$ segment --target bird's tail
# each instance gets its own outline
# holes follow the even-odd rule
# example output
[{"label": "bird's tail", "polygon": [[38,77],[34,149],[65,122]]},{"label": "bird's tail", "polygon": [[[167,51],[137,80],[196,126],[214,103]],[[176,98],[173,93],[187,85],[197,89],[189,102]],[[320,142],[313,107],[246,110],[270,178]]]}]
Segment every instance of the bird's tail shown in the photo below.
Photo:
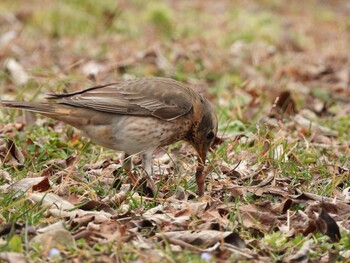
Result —
[{"label": "bird's tail", "polygon": [[0,100],[0,105],[1,107],[10,108],[21,109],[25,110],[42,114],[51,117],[58,115],[68,115],[71,113],[71,109],[63,105],[57,104],[46,103],[26,102],[16,101]]},{"label": "bird's tail", "polygon": [[90,121],[91,115],[90,111],[82,109],[78,107],[70,107],[72,106],[56,103],[48,103],[32,102],[10,101],[4,100],[0,100],[0,107],[20,109],[33,112],[38,113],[50,118],[67,123],[79,129],[83,129],[87,125],[88,125]]}]

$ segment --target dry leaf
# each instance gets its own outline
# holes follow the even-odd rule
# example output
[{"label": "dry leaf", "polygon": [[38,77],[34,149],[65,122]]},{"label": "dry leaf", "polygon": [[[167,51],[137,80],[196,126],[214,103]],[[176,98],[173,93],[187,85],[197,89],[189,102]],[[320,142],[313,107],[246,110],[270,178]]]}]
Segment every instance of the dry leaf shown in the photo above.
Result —
[{"label": "dry leaf", "polygon": [[12,179],[9,173],[3,170],[0,170],[0,179],[4,181],[5,182],[11,182],[12,180]]},{"label": "dry leaf", "polygon": [[29,190],[29,189],[33,189],[33,191],[37,191],[41,192],[45,191],[50,188],[50,185],[47,177],[42,176],[42,177],[25,178],[18,181],[14,183],[10,186],[10,190],[15,193],[20,194]]},{"label": "dry leaf", "polygon": [[318,217],[319,221],[318,225],[321,232],[326,235],[330,238],[332,242],[339,242],[341,238],[339,227],[334,219],[328,214],[326,210],[322,208],[321,212]]},{"label": "dry leaf", "polygon": [[172,232],[158,233],[155,235],[159,238],[162,238],[180,240],[188,244],[202,248],[207,248],[213,245],[218,242],[227,243],[241,248],[245,246],[244,241],[240,238],[238,234],[231,232],[223,232],[211,230],[205,230],[201,231],[180,231]]},{"label": "dry leaf", "polygon": [[0,140],[0,160],[6,164],[6,165],[13,166],[19,166],[23,165],[25,160],[24,156],[21,151],[15,144],[12,140],[7,140],[6,144],[4,142]]},{"label": "dry leaf", "polygon": [[0,260],[9,263],[29,263],[30,261],[22,254],[14,252],[0,252]]},{"label": "dry leaf", "polygon": [[53,193],[31,193],[27,198],[35,203],[39,203],[42,207],[44,207],[48,208],[53,207],[60,210],[71,210],[75,208],[75,206],[66,200]]},{"label": "dry leaf", "polygon": [[84,201],[79,205],[80,204],[76,205],[81,209],[86,211],[90,211],[94,210],[99,211],[103,211],[107,212],[111,214],[115,214],[117,212],[108,205],[102,201],[94,200],[87,200],[89,201]]},{"label": "dry leaf", "polygon": [[313,245],[314,241],[312,240],[308,240],[304,242],[304,243],[297,253],[294,255],[288,257],[287,262],[300,263],[305,263],[309,262],[309,254],[312,252],[311,247]]},{"label": "dry leaf", "polygon": [[274,117],[278,119],[282,119],[286,116],[293,115],[297,113],[296,105],[295,102],[292,97],[291,93],[289,91],[285,91],[283,92],[282,92],[275,98],[273,106],[269,115],[270,117]]},{"label": "dry leaf", "polygon": [[38,229],[37,230],[36,229],[37,233],[42,233],[54,231],[60,230],[64,230],[66,229],[65,226],[64,221],[58,221],[54,223]]},{"label": "dry leaf", "polygon": [[338,136],[338,132],[334,130],[332,130],[326,127],[324,127],[306,118],[299,114],[297,114],[294,118],[295,123],[301,128],[308,131],[316,131],[323,135],[336,137]]},{"label": "dry leaf", "polygon": [[10,58],[6,60],[5,65],[11,76],[14,82],[17,86],[22,86],[26,84],[28,82],[29,78],[29,77],[27,73],[21,64],[14,59],[12,58]]},{"label": "dry leaf", "polygon": [[52,248],[63,247],[69,248],[73,248],[77,245],[75,245],[75,241],[73,237],[70,232],[64,229],[55,229],[57,230],[53,230],[39,234],[31,239],[29,243],[32,247],[38,244],[41,245],[41,246],[44,251],[48,251]]}]

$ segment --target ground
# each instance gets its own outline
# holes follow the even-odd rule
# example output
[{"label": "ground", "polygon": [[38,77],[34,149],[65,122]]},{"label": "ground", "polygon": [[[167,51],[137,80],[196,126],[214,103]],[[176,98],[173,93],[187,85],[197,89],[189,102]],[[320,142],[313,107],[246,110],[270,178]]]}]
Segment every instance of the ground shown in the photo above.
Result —
[{"label": "ground", "polygon": [[[350,185],[349,181],[350,139],[350,31],[350,2],[338,0],[328,1],[225,0],[131,1],[54,0],[20,1],[3,0],[0,4],[0,99],[42,101],[48,92],[70,92],[120,79],[151,76],[162,76],[176,79],[205,95],[215,106],[219,120],[219,138],[207,161],[206,195],[200,198],[196,194],[195,174],[196,156],[191,146],[181,142],[157,151],[154,157],[155,180],[159,191],[154,197],[143,185],[132,186],[120,163],[121,153],[107,150],[93,144],[68,125],[39,116],[15,110],[0,109],[0,259],[12,262],[63,262],[346,262],[350,256]],[[135,173],[140,173],[140,158],[134,157]]]}]

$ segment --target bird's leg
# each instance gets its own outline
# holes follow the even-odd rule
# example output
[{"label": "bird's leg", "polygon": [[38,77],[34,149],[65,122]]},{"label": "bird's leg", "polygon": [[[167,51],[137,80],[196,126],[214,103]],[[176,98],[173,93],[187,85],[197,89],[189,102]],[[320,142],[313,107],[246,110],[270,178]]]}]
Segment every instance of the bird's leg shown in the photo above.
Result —
[{"label": "bird's leg", "polygon": [[153,168],[152,163],[153,151],[145,151],[142,155],[142,166],[144,170],[149,176],[153,174]]},{"label": "bird's leg", "polygon": [[137,185],[138,180],[136,176],[132,173],[132,160],[131,156],[125,153],[123,161],[123,167],[127,174],[131,180],[133,184],[133,185]]},{"label": "bird's leg", "polygon": [[153,166],[152,164],[153,150],[147,150],[149,151],[145,151],[142,155],[142,165],[144,172],[145,175],[144,175],[148,183],[148,186],[151,190],[154,195],[157,193],[157,188],[151,176],[153,175]]}]

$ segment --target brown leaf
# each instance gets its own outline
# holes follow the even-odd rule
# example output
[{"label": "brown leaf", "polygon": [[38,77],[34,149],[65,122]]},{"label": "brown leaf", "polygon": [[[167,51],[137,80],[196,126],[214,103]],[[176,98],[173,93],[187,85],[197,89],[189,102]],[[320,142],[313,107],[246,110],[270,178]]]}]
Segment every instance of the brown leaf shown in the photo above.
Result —
[{"label": "brown leaf", "polygon": [[94,222],[95,218],[96,217],[92,214],[89,214],[85,215],[79,216],[73,219],[72,220],[70,223],[70,227],[73,228],[79,228],[83,226],[87,226],[90,222]]},{"label": "brown leaf", "polygon": [[65,169],[71,166],[76,163],[79,159],[75,156],[69,156],[68,158],[64,159],[51,159],[48,163],[48,165],[51,165],[55,167],[59,167],[61,169]]},{"label": "brown leaf", "polygon": [[273,205],[272,210],[273,211],[277,213],[284,214],[292,207],[293,203],[292,199],[286,198],[283,202],[279,204]]},{"label": "brown leaf", "polygon": [[332,202],[332,198],[330,198],[319,195],[312,193],[304,192],[300,193],[302,192],[300,190],[296,190],[301,194],[295,195],[290,195],[290,198],[298,200],[308,200],[319,201]]},{"label": "brown leaf", "polygon": [[202,248],[207,248],[214,245],[215,243],[220,242],[226,243],[242,248],[246,247],[244,241],[240,238],[238,234],[231,232],[223,232],[212,230],[206,230],[202,231],[180,231],[172,232],[158,233],[155,235],[159,238],[173,239],[180,240],[194,246],[198,246]]},{"label": "brown leaf", "polygon": [[[99,224],[111,218],[112,215],[106,212],[102,211],[86,211],[78,209],[62,209],[65,208],[67,204],[61,204],[61,207],[57,208],[53,206],[48,209],[46,213],[46,216],[60,217],[69,218],[73,220],[79,218],[79,220],[84,217],[88,218],[92,218],[93,222],[97,224]],[[48,203],[50,202],[49,200]]]},{"label": "brown leaf", "polygon": [[50,183],[48,177],[45,177],[44,179],[37,184],[33,185],[32,188],[33,191],[42,192],[44,192],[50,189]]},{"label": "brown leaf", "polygon": [[24,125],[23,123],[9,123],[4,126],[0,126],[0,134],[13,133],[16,131],[21,131],[23,129]]},{"label": "brown leaf", "polygon": [[[341,238],[340,233],[339,227],[335,219],[340,220],[341,216],[345,220],[347,220],[350,214],[350,206],[344,207],[343,203],[336,204],[327,202],[318,202],[308,206],[305,212],[308,217],[308,226],[304,231],[304,235],[305,235],[319,231],[324,234],[330,237],[332,242],[339,242],[340,238]],[[330,213],[334,214],[334,216],[331,216]]]},{"label": "brown leaf", "polygon": [[18,164],[23,165],[23,164],[25,160],[23,155],[19,148],[17,148],[15,144],[12,140],[8,140],[7,145],[7,147],[12,156],[18,163]]},{"label": "brown leaf", "polygon": [[328,214],[326,210],[322,208],[321,212],[319,215],[318,220],[319,218],[319,223],[318,225],[321,232],[326,235],[330,238],[332,242],[339,242],[341,238],[339,227],[333,218]]},{"label": "brown leaf", "polygon": [[[37,193],[33,193],[28,196],[28,199],[34,202],[34,203],[38,203],[43,207],[49,208],[52,207],[59,209],[60,211],[65,210],[71,210],[75,208],[73,204],[55,194],[51,193],[43,193],[35,192]],[[30,179],[32,178],[28,178],[26,179]]]},{"label": "brown leaf", "polygon": [[130,190],[131,186],[130,184],[123,184],[120,189],[120,191],[113,196],[108,196],[103,199],[102,198],[102,202],[106,202],[114,206],[114,205],[118,205],[119,206],[127,199],[129,190]]},{"label": "brown leaf", "polygon": [[311,249],[311,245],[315,242],[312,240],[308,240],[304,242],[304,243],[297,253],[294,255],[290,256],[287,258],[287,262],[298,263],[305,263],[309,262],[309,254]]},{"label": "brown leaf", "polygon": [[84,239],[91,245],[96,243],[116,241],[117,242],[124,242],[129,239],[131,234],[128,234],[125,226],[117,221],[107,220],[99,224],[92,227],[89,225],[87,229],[83,229],[78,231],[73,235],[75,239]]},{"label": "brown leaf", "polygon": [[0,170],[0,179],[4,181],[5,182],[11,182],[12,180],[11,175],[7,172],[3,170]]},{"label": "brown leaf", "polygon": [[290,195],[289,194],[289,193],[281,187],[279,186],[267,186],[262,188],[253,186],[255,187],[246,187],[247,191],[248,191],[259,197],[263,197],[267,194],[269,194],[283,197],[284,198]]},{"label": "brown leaf", "polygon": [[102,223],[100,226],[100,232],[106,235],[107,239],[110,240],[113,238],[113,239],[117,238],[115,234],[119,235],[119,238],[125,237],[126,235],[127,230],[125,226],[121,223],[117,221],[107,220],[109,221],[102,222]]},{"label": "brown leaf", "polygon": [[58,221],[52,224],[50,224],[44,227],[42,227],[36,230],[37,233],[41,233],[50,232],[54,230],[56,231],[57,230],[65,230],[66,228],[65,224],[63,220],[59,220],[61,221]]},{"label": "brown leaf", "polygon": [[274,117],[278,119],[282,119],[286,116],[293,115],[297,113],[296,105],[294,100],[292,97],[291,93],[288,91],[283,91],[275,98],[273,106],[269,115],[270,117]]},{"label": "brown leaf", "polygon": [[70,232],[64,229],[57,229],[59,230],[54,230],[40,234],[36,236],[30,240],[30,246],[34,246],[36,244],[40,244],[44,251],[48,251],[49,249],[57,247],[57,246],[74,247],[76,246],[73,237]]},{"label": "brown leaf", "polygon": [[267,231],[271,231],[269,230],[276,225],[277,219],[275,215],[274,215],[270,212],[262,212],[257,206],[251,205],[244,205],[239,208],[240,210],[243,225],[248,228],[253,228],[259,230],[263,232]]},{"label": "brown leaf", "polygon": [[8,263],[29,263],[30,261],[22,254],[14,252],[1,252],[0,255],[0,260]]},{"label": "brown leaf", "polygon": [[326,136],[336,137],[338,136],[338,132],[327,127],[322,126],[306,118],[300,114],[298,114],[294,116],[294,120],[296,124],[300,129],[304,129],[308,131],[313,131],[317,132]]},{"label": "brown leaf", "polygon": [[101,241],[97,239],[103,239],[103,237],[98,231],[92,230],[82,229],[75,233],[73,236],[75,240],[84,239],[89,245],[93,245],[95,243]]},{"label": "brown leaf", "polygon": [[7,142],[3,144],[3,141],[0,141],[0,160],[10,166],[18,166],[23,165],[25,160],[24,156],[21,151],[15,144],[12,140],[7,140]]},{"label": "brown leaf", "polygon": [[14,183],[9,187],[12,192],[16,193],[20,193],[25,192],[30,189],[32,189],[36,192],[36,188],[39,192],[42,192],[47,190],[50,188],[50,184],[48,178],[46,177],[34,177],[32,178],[24,178]]},{"label": "brown leaf", "polygon": [[0,230],[0,236],[3,236],[8,234],[13,231],[15,233],[20,232],[25,226],[22,224],[14,223],[10,222],[3,225],[2,226]]},{"label": "brown leaf", "polygon": [[82,204],[77,206],[79,207],[79,208],[86,211],[90,211],[94,210],[99,211],[104,211],[108,212],[112,214],[114,214],[116,213],[114,209],[113,209],[108,205],[105,203],[101,201],[95,200],[89,200],[88,201],[82,202]]}]

